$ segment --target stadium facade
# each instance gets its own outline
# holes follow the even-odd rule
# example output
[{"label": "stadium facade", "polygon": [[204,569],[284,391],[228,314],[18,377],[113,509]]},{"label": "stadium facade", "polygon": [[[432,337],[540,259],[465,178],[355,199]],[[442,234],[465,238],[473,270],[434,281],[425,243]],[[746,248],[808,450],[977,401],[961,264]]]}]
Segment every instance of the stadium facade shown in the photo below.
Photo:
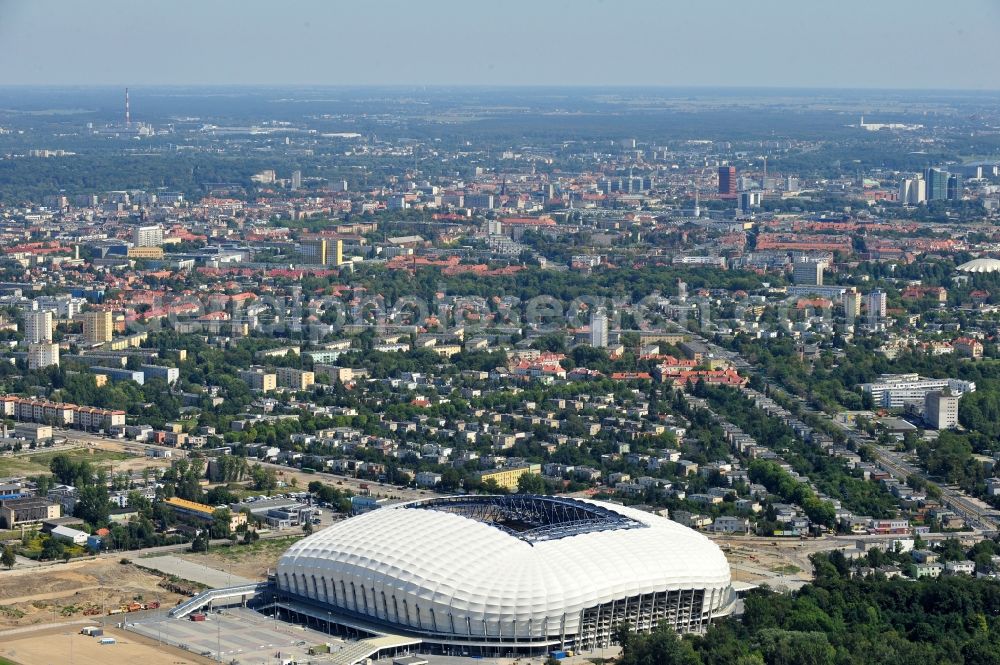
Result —
[{"label": "stadium facade", "polygon": [[542,653],[560,649],[591,650],[611,644],[616,627],[626,622],[633,630],[647,631],[664,622],[679,632],[702,632],[713,619],[730,614],[735,601],[728,564],[720,549],[701,534],[662,517],[617,505],[560,497],[509,495],[435,498],[384,508],[342,521],[293,545],[280,559],[275,576],[278,597],[287,612],[374,634],[419,637],[424,651],[489,656]]}]

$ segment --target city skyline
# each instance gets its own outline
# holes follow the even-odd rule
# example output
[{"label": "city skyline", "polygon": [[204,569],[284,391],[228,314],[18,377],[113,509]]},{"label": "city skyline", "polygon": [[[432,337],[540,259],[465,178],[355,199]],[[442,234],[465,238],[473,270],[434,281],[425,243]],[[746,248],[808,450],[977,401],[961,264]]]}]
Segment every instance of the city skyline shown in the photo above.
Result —
[{"label": "city skyline", "polygon": [[115,1],[95,6],[53,0],[31,4],[0,3],[0,36],[8,47],[0,85],[373,85],[600,86],[936,89],[1000,90],[1000,73],[971,65],[989,60],[1000,18],[1000,7],[986,0],[969,0],[951,8],[942,22],[925,21],[906,3],[896,0],[870,5],[854,0],[834,5],[802,6],[781,0],[752,4],[723,1],[709,5],[637,2],[529,3],[518,0],[504,5],[505,14],[448,0],[430,4],[418,12],[394,0],[352,4],[304,2],[281,8],[257,2],[200,4],[187,1],[142,7]]},{"label": "city skyline", "polygon": [[454,0],[77,2],[0,0],[0,497],[0,665],[321,662],[336,665],[482,665],[483,659],[537,665],[739,664],[1000,663],[1000,75],[993,66],[1000,0],[961,0],[957,3],[593,0],[486,3]]}]

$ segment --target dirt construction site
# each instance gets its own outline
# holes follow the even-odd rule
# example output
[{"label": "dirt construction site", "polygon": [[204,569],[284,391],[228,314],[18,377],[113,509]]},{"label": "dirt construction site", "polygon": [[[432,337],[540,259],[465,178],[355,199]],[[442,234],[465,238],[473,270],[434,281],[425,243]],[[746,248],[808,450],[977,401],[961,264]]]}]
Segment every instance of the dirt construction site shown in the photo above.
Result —
[{"label": "dirt construction site", "polygon": [[809,557],[813,554],[843,547],[844,541],[831,538],[800,540],[746,536],[712,536],[712,540],[723,550],[730,565],[733,581],[754,584],[766,584],[777,590],[793,590],[812,580],[813,570]]},{"label": "dirt construction site", "polygon": [[110,610],[132,603],[158,603],[165,608],[170,608],[185,596],[165,587],[183,590],[184,583],[172,584],[163,577],[143,570],[114,558],[102,558],[34,568],[13,569],[0,575],[0,630],[29,625],[106,616]]}]

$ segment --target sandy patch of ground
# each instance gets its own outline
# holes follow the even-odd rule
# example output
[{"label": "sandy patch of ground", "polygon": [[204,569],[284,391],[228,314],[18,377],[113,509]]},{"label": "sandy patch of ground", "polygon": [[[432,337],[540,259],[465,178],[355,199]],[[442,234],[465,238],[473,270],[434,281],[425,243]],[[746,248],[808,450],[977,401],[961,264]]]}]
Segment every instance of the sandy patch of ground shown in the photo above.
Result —
[{"label": "sandy patch of ground", "polygon": [[712,540],[723,550],[730,564],[733,580],[752,583],[766,583],[775,587],[797,587],[812,580],[812,566],[809,556],[817,552],[838,548],[844,543],[828,538],[810,539],[806,541],[775,538],[712,536]]},{"label": "sandy patch of ground", "polygon": [[177,603],[183,596],[168,591],[159,585],[161,577],[130,565],[123,565],[116,559],[107,558],[87,561],[78,561],[63,565],[34,569],[13,570],[0,573],[0,629],[84,617],[83,611],[90,606],[106,611],[140,597],[142,602],[158,601],[166,608]]},{"label": "sandy patch of ground", "polygon": [[105,636],[116,638],[117,643],[112,645],[100,645],[99,639],[79,634],[79,626],[62,626],[0,638],[0,655],[21,665],[47,665],[72,662],[76,665],[108,665],[114,663],[141,663],[145,665],[203,665],[214,661],[165,645],[157,645],[156,641],[128,632],[107,628]]}]

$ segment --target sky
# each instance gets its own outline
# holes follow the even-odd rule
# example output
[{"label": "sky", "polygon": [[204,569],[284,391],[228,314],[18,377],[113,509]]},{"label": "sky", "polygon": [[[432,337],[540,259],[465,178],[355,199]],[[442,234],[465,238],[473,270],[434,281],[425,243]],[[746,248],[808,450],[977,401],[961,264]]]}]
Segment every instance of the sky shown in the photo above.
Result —
[{"label": "sky", "polygon": [[1000,0],[241,0],[0,0],[0,85],[244,85],[249,84],[334,85],[714,86],[945,89],[1000,89]]}]

